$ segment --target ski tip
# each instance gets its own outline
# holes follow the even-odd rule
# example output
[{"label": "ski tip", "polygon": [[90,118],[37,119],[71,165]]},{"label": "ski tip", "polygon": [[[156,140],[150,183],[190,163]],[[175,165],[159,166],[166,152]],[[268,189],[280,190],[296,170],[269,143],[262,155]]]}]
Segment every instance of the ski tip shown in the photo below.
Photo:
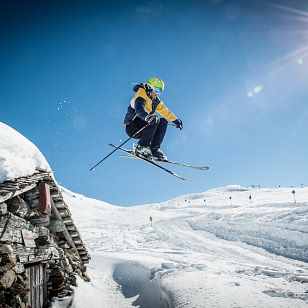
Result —
[{"label": "ski tip", "polygon": [[185,178],[175,173],[172,174],[175,176],[175,177],[184,181],[191,181],[191,179],[187,178]]},{"label": "ski tip", "polygon": [[205,171],[210,169],[210,167],[208,166],[199,166],[201,167],[197,167],[194,169],[203,170]]},{"label": "ski tip", "polygon": [[208,166],[198,166],[194,167],[194,169],[201,170],[205,171],[210,169],[210,167]]}]

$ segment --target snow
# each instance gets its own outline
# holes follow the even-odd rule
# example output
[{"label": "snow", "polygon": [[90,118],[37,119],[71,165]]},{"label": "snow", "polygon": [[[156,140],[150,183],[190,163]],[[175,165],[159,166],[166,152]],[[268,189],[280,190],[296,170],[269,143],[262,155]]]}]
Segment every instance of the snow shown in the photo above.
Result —
[{"label": "snow", "polygon": [[[92,282],[85,282],[79,279],[74,297],[55,301],[53,307],[61,307],[89,308],[93,307],[122,308],[135,306],[147,308],[182,307],[194,308],[201,307],[276,307],[308,307],[308,188],[255,188],[233,185],[195,194],[180,196],[171,200],[153,204],[135,206],[127,208],[116,206],[80,195],[62,187],[63,196],[71,211],[75,222],[92,257],[87,269]],[[38,170],[50,171],[49,165],[39,150],[26,138],[5,124],[0,123],[0,182],[31,174]]]},{"label": "snow", "polygon": [[[100,303],[100,307],[200,307],[307,307],[308,301],[308,188],[250,188],[234,185],[206,191],[202,193],[183,196],[164,202],[127,208],[114,206],[101,201],[88,198],[63,188],[64,197],[69,206],[75,220],[92,257],[88,273],[93,279],[90,286],[84,283],[77,288],[73,307],[97,307],[92,302]],[[150,224],[150,216],[153,220],[153,225]],[[295,190],[296,203],[294,197],[293,190]]]},{"label": "snow", "polygon": [[6,180],[12,180],[19,177],[31,175],[37,170],[46,171],[51,171],[50,167],[48,163],[42,154],[35,145],[22,135],[12,128],[1,122],[0,123],[0,184]]}]

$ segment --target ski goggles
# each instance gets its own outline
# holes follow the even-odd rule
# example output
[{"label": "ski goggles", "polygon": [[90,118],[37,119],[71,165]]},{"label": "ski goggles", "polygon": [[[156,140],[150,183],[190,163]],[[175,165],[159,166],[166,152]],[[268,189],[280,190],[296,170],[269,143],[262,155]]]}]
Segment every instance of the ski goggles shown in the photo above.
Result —
[{"label": "ski goggles", "polygon": [[160,95],[162,93],[162,89],[155,87],[153,87],[153,89],[156,94],[156,95]]}]

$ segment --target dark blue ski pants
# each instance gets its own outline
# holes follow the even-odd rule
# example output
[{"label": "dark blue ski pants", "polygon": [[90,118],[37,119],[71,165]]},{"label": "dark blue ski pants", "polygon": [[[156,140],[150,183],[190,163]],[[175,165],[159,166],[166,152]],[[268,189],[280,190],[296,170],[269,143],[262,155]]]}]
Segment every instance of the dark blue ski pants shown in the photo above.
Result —
[{"label": "dark blue ski pants", "polygon": [[[138,144],[144,146],[148,146],[152,149],[156,149],[160,148],[164,138],[168,125],[168,121],[161,117],[159,122],[148,126],[142,131],[133,138],[139,139]],[[126,132],[129,137],[131,137],[143,127],[148,123],[137,117],[136,117],[132,122],[126,125]]]}]

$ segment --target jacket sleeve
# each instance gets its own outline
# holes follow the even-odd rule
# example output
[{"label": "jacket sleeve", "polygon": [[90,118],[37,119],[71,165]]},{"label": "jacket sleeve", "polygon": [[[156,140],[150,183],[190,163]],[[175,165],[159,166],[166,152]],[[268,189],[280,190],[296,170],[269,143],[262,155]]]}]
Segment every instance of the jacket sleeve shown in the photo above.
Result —
[{"label": "jacket sleeve", "polygon": [[135,99],[135,109],[136,115],[140,118],[145,121],[145,117],[149,114],[145,111],[145,105],[146,101],[140,96]]},{"label": "jacket sleeve", "polygon": [[168,120],[171,121],[171,122],[176,120],[177,118],[164,104],[161,100],[160,103],[157,105],[156,110],[159,114]]}]

